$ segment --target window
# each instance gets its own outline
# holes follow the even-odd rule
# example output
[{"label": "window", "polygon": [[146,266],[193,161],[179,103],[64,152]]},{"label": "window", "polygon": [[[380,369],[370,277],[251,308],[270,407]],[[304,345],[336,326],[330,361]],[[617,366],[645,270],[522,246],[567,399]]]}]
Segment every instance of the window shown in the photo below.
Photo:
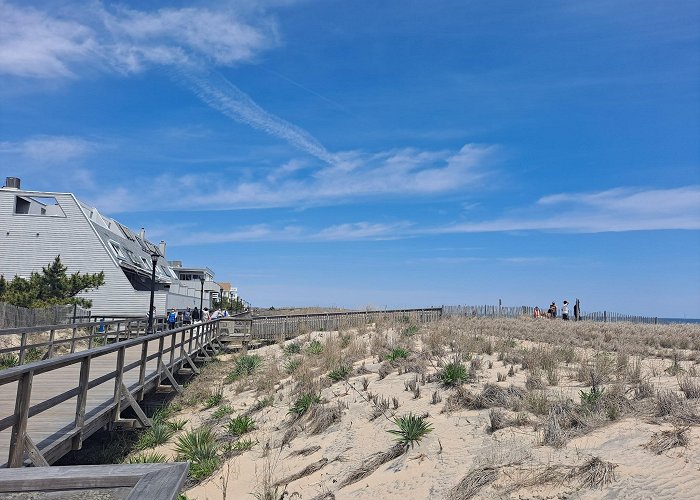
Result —
[{"label": "window", "polygon": [[118,258],[122,259],[126,258],[122,249],[118,243],[114,241],[110,240],[109,243]]},{"label": "window", "polygon": [[141,255],[140,259],[146,269],[151,269],[152,267],[152,263],[150,262],[142,256]]},{"label": "window", "polygon": [[134,265],[140,268],[144,267],[143,266],[142,264],[135,254],[130,250],[126,249],[126,252],[129,258]]},{"label": "window", "polygon": [[65,214],[55,198],[53,197],[16,196],[15,207],[14,213],[20,215],[35,215],[42,216],[65,217]]}]

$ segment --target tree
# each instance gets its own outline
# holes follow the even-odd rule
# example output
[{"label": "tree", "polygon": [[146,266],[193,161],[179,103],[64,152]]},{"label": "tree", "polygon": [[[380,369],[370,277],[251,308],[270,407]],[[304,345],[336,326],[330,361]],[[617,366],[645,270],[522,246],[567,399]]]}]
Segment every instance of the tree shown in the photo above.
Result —
[{"label": "tree", "polygon": [[41,273],[32,272],[28,280],[16,276],[8,283],[3,276],[0,280],[0,301],[7,302],[18,306],[30,308],[39,308],[54,305],[75,304],[88,308],[92,306],[92,301],[84,298],[76,297],[79,293],[97,288],[105,283],[103,272],[92,274],[82,274],[78,272],[68,275],[67,269],[62,263],[59,255],[50,264],[43,268]]}]

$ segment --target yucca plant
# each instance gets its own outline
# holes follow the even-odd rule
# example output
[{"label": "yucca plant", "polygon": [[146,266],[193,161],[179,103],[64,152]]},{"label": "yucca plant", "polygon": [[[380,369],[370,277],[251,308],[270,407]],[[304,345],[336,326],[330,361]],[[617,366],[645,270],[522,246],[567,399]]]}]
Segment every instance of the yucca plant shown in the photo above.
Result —
[{"label": "yucca plant", "polygon": [[409,413],[410,414],[394,418],[394,422],[398,429],[391,429],[386,431],[396,436],[396,440],[406,448],[413,447],[415,443],[419,443],[425,435],[433,430],[431,426],[425,419],[425,417],[416,415]]},{"label": "yucca plant", "polygon": [[307,348],[307,352],[310,354],[314,355],[318,355],[322,353],[323,351],[323,346],[320,341],[316,340],[312,340]]},{"label": "yucca plant", "polygon": [[141,434],[135,446],[139,450],[143,450],[148,448],[152,448],[165,443],[173,436],[175,431],[166,422],[160,421],[154,421],[153,425]]},{"label": "yucca plant", "polygon": [[390,361],[394,361],[399,359],[403,359],[407,358],[409,354],[408,350],[402,347],[396,347],[386,356],[386,360]]},{"label": "yucca plant", "polygon": [[128,464],[147,463],[163,463],[167,461],[164,454],[151,451],[145,451],[132,456],[128,460]]},{"label": "yucca plant", "polygon": [[233,408],[231,406],[227,405],[221,405],[220,407],[215,410],[212,414],[213,419],[218,419],[230,414],[233,412]]},{"label": "yucca plant", "polygon": [[176,419],[171,421],[167,421],[166,424],[176,431],[182,430],[187,423],[188,421],[185,419]]},{"label": "yucca plant", "polygon": [[236,451],[246,451],[251,449],[258,442],[251,439],[242,439],[237,441],[232,445],[232,449]]},{"label": "yucca plant", "polygon": [[227,429],[229,433],[235,436],[239,436],[251,431],[255,428],[255,424],[253,419],[247,416],[238,416],[231,419],[227,425]]},{"label": "yucca plant", "polygon": [[443,385],[450,387],[457,386],[468,380],[469,376],[466,367],[462,364],[456,361],[446,364],[440,374],[440,379]]},{"label": "yucca plant", "polygon": [[216,437],[210,427],[201,427],[179,436],[175,448],[177,455],[177,460],[190,462],[189,474],[193,479],[198,480],[204,479],[212,474],[218,469],[220,462],[216,441]]},{"label": "yucca plant", "polygon": [[284,349],[285,354],[291,355],[293,354],[297,354],[301,353],[301,346],[299,343],[295,342],[291,342],[285,346]]},{"label": "yucca plant", "polygon": [[242,376],[247,376],[254,373],[262,363],[262,358],[258,355],[252,355],[244,354],[235,360],[233,369],[227,377],[227,380],[232,381]]},{"label": "yucca plant", "polygon": [[287,361],[284,366],[285,372],[290,375],[294,372],[300,367],[302,363],[302,359],[298,358],[292,358]]},{"label": "yucca plant", "polygon": [[19,365],[19,357],[12,353],[8,353],[6,354],[0,355],[0,369],[11,368]]},{"label": "yucca plant", "polygon": [[350,368],[346,365],[341,365],[341,366],[329,372],[328,376],[331,381],[336,382],[347,379],[350,374]]},{"label": "yucca plant", "polygon": [[312,394],[306,394],[297,399],[288,412],[288,413],[293,414],[298,418],[305,414],[308,409],[314,404],[318,404],[321,403],[321,399],[320,394]]}]

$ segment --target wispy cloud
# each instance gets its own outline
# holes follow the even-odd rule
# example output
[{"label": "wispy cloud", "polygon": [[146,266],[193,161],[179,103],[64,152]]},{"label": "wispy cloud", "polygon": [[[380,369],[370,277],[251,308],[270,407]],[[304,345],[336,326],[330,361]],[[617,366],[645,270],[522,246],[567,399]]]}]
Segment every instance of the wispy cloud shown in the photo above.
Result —
[{"label": "wispy cloud", "polygon": [[76,77],[83,67],[97,65],[107,70],[131,73],[142,71],[152,65],[200,66],[202,62],[227,66],[254,59],[261,52],[279,43],[274,18],[258,13],[254,24],[226,5],[213,10],[203,7],[165,8],[149,11],[107,6],[101,3],[83,3],[67,4],[57,13],[50,13],[0,0],[0,73],[21,77],[44,78]]},{"label": "wispy cloud", "polygon": [[262,131],[287,142],[294,147],[328,163],[333,163],[337,161],[335,156],[327,151],[325,147],[310,134],[304,130],[263,109],[258,105],[246,94],[218,73],[210,70],[203,70],[195,71],[183,70],[179,72],[182,82],[190,88],[204,103],[228,117]]},{"label": "wispy cloud", "polygon": [[518,210],[519,216],[512,215],[485,221],[476,221],[431,229],[435,233],[468,233],[522,231],[553,231],[587,233],[647,230],[700,230],[700,185],[666,189],[647,189],[621,188],[592,193],[565,193],[547,196],[540,199],[531,207],[524,207]]},{"label": "wispy cloud", "polygon": [[103,146],[99,143],[79,137],[61,136],[35,136],[23,141],[15,142],[0,142],[0,154],[17,155],[33,162],[39,162],[45,165],[50,165],[69,161],[84,157]]}]

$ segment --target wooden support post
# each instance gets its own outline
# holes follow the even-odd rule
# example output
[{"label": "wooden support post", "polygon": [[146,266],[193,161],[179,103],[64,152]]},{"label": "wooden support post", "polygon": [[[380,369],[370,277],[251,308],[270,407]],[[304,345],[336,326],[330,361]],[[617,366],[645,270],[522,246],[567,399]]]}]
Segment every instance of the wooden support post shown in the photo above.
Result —
[{"label": "wooden support post", "polygon": [[164,366],[162,361],[163,357],[164,338],[162,335],[159,339],[157,361],[158,383],[159,385],[162,378],[162,373],[161,366]]},{"label": "wooden support post", "polygon": [[113,411],[112,422],[116,422],[119,418],[121,411],[121,386],[123,383],[123,373],[125,354],[125,348],[121,347],[118,351],[115,382],[114,395],[113,401],[116,405]]},{"label": "wooden support post", "polygon": [[174,365],[175,354],[176,334],[177,333],[172,333],[171,336],[171,342],[170,351],[169,362],[168,367],[169,365],[172,369]]},{"label": "wooden support post", "polygon": [[73,353],[75,352],[75,341],[77,333],[77,328],[75,327],[72,328],[72,332],[71,345],[70,352]]},{"label": "wooden support post", "polygon": [[20,349],[19,358],[19,365],[24,364],[26,355],[25,352],[27,341],[27,332],[22,332],[21,337]]},{"label": "wooden support post", "polygon": [[31,439],[28,434],[25,434],[24,439],[24,444],[25,448],[29,455],[30,459],[35,467],[49,467],[49,464],[43,456],[40,451]]},{"label": "wooden support post", "polygon": [[88,356],[81,361],[78,390],[75,419],[75,426],[78,432],[72,439],[72,450],[80,450],[82,446],[82,430],[85,418],[85,412],[88,388],[91,357]]},{"label": "wooden support post", "polygon": [[47,358],[49,358],[53,357],[54,347],[55,334],[55,330],[51,328],[50,333],[49,342],[49,346],[47,352]]},{"label": "wooden support post", "polygon": [[32,387],[33,371],[30,371],[23,374],[18,382],[17,389],[14,416],[15,421],[11,431],[8,461],[8,467],[21,467],[24,457],[25,439]]},{"label": "wooden support post", "polygon": [[143,341],[141,351],[141,357],[139,369],[139,384],[138,399],[139,401],[143,400],[145,393],[145,387],[144,389],[146,368],[148,352],[148,344],[149,342],[146,337]]},{"label": "wooden support post", "polygon": [[173,375],[167,367],[161,362],[160,365],[161,370],[165,373],[166,376],[175,390],[180,394],[183,392],[183,388],[178,384]]},{"label": "wooden support post", "polygon": [[127,401],[136,414],[137,418],[143,427],[150,427],[152,424],[152,420],[147,417],[135,399],[131,394],[128,389],[123,382],[121,385],[121,395],[126,398]]}]

